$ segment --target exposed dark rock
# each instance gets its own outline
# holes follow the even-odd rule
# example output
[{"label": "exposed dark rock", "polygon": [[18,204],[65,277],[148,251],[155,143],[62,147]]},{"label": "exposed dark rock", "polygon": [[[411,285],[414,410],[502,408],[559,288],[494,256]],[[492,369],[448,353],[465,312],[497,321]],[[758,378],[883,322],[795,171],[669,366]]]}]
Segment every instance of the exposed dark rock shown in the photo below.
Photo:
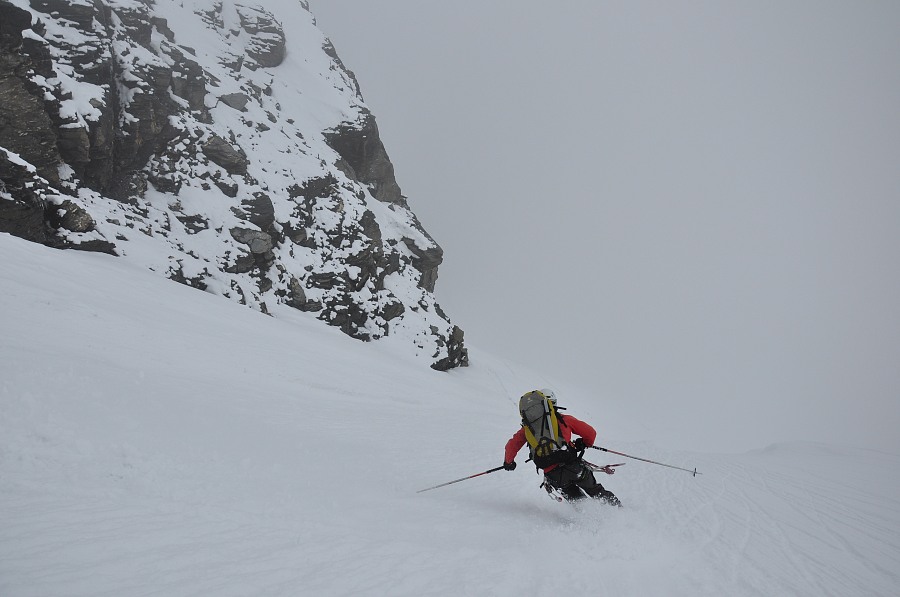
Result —
[{"label": "exposed dark rock", "polygon": [[323,306],[321,301],[315,300],[310,300],[298,306],[294,307],[305,312],[318,312],[323,310]]},{"label": "exposed dark rock", "polygon": [[433,369],[441,371],[446,371],[452,368],[468,366],[468,352],[464,345],[464,332],[457,326],[453,326],[446,348],[449,355],[440,359],[431,365]]},{"label": "exposed dark rock", "polygon": [[336,301],[326,305],[318,317],[330,324],[340,328],[342,332],[352,337],[362,340],[367,341],[372,339],[370,333],[364,328],[369,316],[357,303],[346,301]]},{"label": "exposed dark rock", "polygon": [[58,192],[28,167],[10,158],[5,151],[0,150],[0,232],[6,232],[25,239],[61,249],[72,248],[116,254],[115,246],[107,241],[95,238],[87,241],[73,242],[57,234],[57,229],[63,229],[78,233],[94,230],[94,221],[86,211],[68,199],[60,198]]},{"label": "exposed dark rock", "polygon": [[251,272],[256,267],[256,261],[253,254],[249,253],[238,254],[232,263],[224,268],[226,272],[238,274]]},{"label": "exposed dark rock", "polygon": [[301,244],[308,239],[308,233],[305,227],[295,227],[288,223],[280,223],[285,236],[291,240],[294,244]]},{"label": "exposed dark rock", "polygon": [[[91,123],[89,134],[89,160],[80,171],[76,170],[84,180],[87,187],[103,192],[107,192],[113,184],[116,174],[115,168],[116,134],[115,112],[110,109],[105,109],[96,123]],[[111,102],[116,100],[110,97]]]},{"label": "exposed dark rock", "polygon": [[30,29],[32,18],[29,12],[19,8],[5,1],[0,1],[0,50],[4,51],[16,49],[21,45],[23,40],[22,33],[25,29]]},{"label": "exposed dark rock", "polygon": [[46,221],[46,205],[42,196],[40,186],[35,184],[34,177],[25,166],[10,161],[4,151],[0,151],[0,232],[5,232],[34,242],[47,243],[50,237]]},{"label": "exposed dark rock", "polygon": [[123,171],[116,174],[113,178],[109,186],[108,193],[110,197],[119,201],[126,202],[130,202],[136,197],[143,197],[147,190],[148,178],[144,172],[136,171]]},{"label": "exposed dark rock", "polygon": [[240,4],[236,5],[242,28],[252,36],[247,46],[247,54],[262,67],[276,67],[283,62],[285,54],[285,36],[282,28],[271,13],[258,6],[248,6]]},{"label": "exposed dark rock", "polygon": [[239,243],[247,245],[251,253],[258,254],[263,254],[271,251],[274,245],[272,238],[270,235],[263,231],[241,228],[232,228],[230,231],[231,236]]},{"label": "exposed dark rock", "polygon": [[241,207],[246,214],[248,220],[259,227],[263,230],[270,230],[275,221],[274,208],[271,198],[266,194],[262,192],[255,192],[252,196],[244,198],[241,203]]},{"label": "exposed dark rock", "polygon": [[95,239],[81,242],[76,245],[63,243],[58,245],[58,248],[77,249],[81,251],[96,252],[109,254],[114,256],[118,256],[115,244],[104,240]]},{"label": "exposed dark rock", "polygon": [[246,174],[249,162],[246,155],[242,149],[236,149],[229,143],[220,137],[214,135],[210,140],[203,144],[202,149],[203,153],[213,162],[225,169],[230,174]]},{"label": "exposed dark rock", "polygon": [[134,119],[125,124],[124,129],[126,134],[117,136],[117,170],[141,170],[153,156],[164,149],[167,143],[178,136],[178,132],[169,122],[170,99],[143,92],[138,92],[133,95],[128,108]]},{"label": "exposed dark rock", "polygon": [[39,175],[53,183],[58,181],[58,167],[62,160],[59,154],[54,125],[44,106],[43,91],[27,78],[28,69],[34,65],[32,59],[18,51],[23,41],[22,32],[31,26],[31,14],[3,1],[0,6],[0,67],[0,145],[18,154],[36,167]]},{"label": "exposed dark rock", "polygon": [[208,287],[202,275],[192,277],[188,277],[184,275],[183,267],[179,264],[178,268],[173,268],[168,274],[169,279],[194,288],[205,291]]},{"label": "exposed dark rock", "polygon": [[199,119],[203,122],[209,122],[210,118],[205,104],[207,95],[206,76],[202,67],[195,61],[186,57],[180,48],[173,46],[168,49],[175,63],[171,76],[171,84],[172,92],[177,96],[187,101],[190,109],[198,113]]},{"label": "exposed dark rock", "polygon": [[393,166],[380,139],[375,118],[368,113],[361,123],[347,124],[325,134],[327,142],[339,155],[348,167],[347,174],[366,185],[370,188],[374,197],[383,202],[394,203],[407,207],[406,199],[402,196],[400,188],[396,181]]},{"label": "exposed dark rock", "polygon": [[199,13],[208,26],[214,29],[220,30],[224,28],[224,22],[222,14],[223,6],[222,0],[215,0],[209,3],[211,5],[210,9]]},{"label": "exposed dark rock", "polygon": [[91,158],[91,143],[87,128],[82,127],[72,126],[57,129],[58,136],[57,145],[61,156],[63,160],[71,165],[80,165],[89,163]]},{"label": "exposed dark rock", "polygon": [[313,312],[322,311],[322,306],[321,302],[308,300],[301,284],[296,278],[291,278],[289,285],[289,294],[286,301],[288,305],[302,311]]},{"label": "exposed dark rock", "polygon": [[399,300],[395,300],[381,307],[380,315],[386,320],[384,321],[389,321],[403,314],[405,307]]},{"label": "exposed dark rock", "polygon": [[333,272],[315,272],[309,275],[309,282],[311,286],[322,289],[331,289],[343,285],[341,278],[339,275]]},{"label": "exposed dark rock", "polygon": [[335,193],[337,186],[337,179],[329,173],[325,176],[308,179],[301,185],[293,185],[287,189],[291,199],[304,198],[308,204],[318,198],[325,198],[330,196]]},{"label": "exposed dark rock", "polygon": [[358,291],[365,287],[368,281],[377,275],[378,267],[377,258],[375,253],[371,249],[367,249],[347,257],[345,261],[347,265],[359,268],[358,272],[355,279],[350,279],[348,274],[348,287],[354,291]]},{"label": "exposed dark rock", "polygon": [[289,299],[286,303],[296,308],[306,303],[307,299],[301,283],[294,277],[292,277],[289,283]]},{"label": "exposed dark rock", "polygon": [[[150,18],[146,7],[141,7],[132,9],[118,5],[116,8],[116,13],[127,33],[130,40],[146,48],[150,47],[152,39],[152,32],[154,25]],[[86,30],[89,26],[83,26]]]},{"label": "exposed dark rock", "polygon": [[380,245],[382,242],[382,237],[381,230],[375,217],[374,213],[367,209],[360,221],[360,223],[363,233],[372,240],[375,244]]},{"label": "exposed dark rock", "polygon": [[246,94],[242,93],[231,93],[223,95],[219,98],[223,103],[232,108],[239,111],[245,112],[247,103],[250,101],[250,97]]},{"label": "exposed dark rock", "polygon": [[0,231],[31,241],[46,244],[48,240],[48,235],[44,225],[44,217],[43,208],[38,197],[32,195],[28,198],[20,197],[14,200],[6,197],[0,192]]},{"label": "exposed dark rock", "polygon": [[335,63],[339,69],[346,73],[351,82],[356,95],[361,98],[362,96],[358,82],[354,73],[343,64],[330,40],[327,40],[323,46],[323,50]]},{"label": "exposed dark rock", "polygon": [[154,188],[158,191],[166,193],[178,194],[181,187],[182,182],[180,178],[176,173],[170,172],[161,169],[151,172],[148,176],[148,182],[152,184]]},{"label": "exposed dark rock", "polygon": [[175,216],[190,233],[195,234],[201,231],[209,229],[209,222],[201,215],[187,215],[179,213]]},{"label": "exposed dark rock", "polygon": [[151,17],[150,22],[169,42],[175,42],[175,37],[174,33],[169,27],[166,19],[157,17]]},{"label": "exposed dark rock", "polygon": [[89,29],[95,17],[95,8],[93,4],[70,3],[64,0],[30,0],[31,7],[38,11],[63,19],[76,23],[80,29]]},{"label": "exposed dark rock", "polygon": [[233,198],[237,196],[238,190],[238,185],[234,181],[215,179],[214,184],[228,197]]},{"label": "exposed dark rock", "polygon": [[271,288],[271,280],[263,274],[269,270],[274,265],[275,257],[272,250],[257,253],[253,253],[255,265],[258,271],[260,278],[259,282],[261,291],[264,292],[270,288]]},{"label": "exposed dark rock", "polygon": [[53,209],[54,217],[50,221],[57,226],[73,232],[87,232],[95,229],[95,223],[92,217],[82,208],[74,203],[70,200],[66,199]]},{"label": "exposed dark rock", "polygon": [[408,249],[415,255],[414,262],[415,267],[423,273],[418,285],[432,293],[436,285],[438,267],[442,261],[443,255],[442,249],[435,243],[433,247],[425,250],[423,250],[411,239],[404,238],[403,240]]}]

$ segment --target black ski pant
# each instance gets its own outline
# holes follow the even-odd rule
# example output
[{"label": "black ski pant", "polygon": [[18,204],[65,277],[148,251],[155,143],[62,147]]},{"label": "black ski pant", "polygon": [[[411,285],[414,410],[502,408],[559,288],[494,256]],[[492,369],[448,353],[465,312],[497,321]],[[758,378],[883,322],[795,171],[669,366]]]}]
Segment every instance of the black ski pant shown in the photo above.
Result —
[{"label": "black ski pant", "polygon": [[605,489],[595,478],[593,473],[582,461],[578,460],[573,462],[560,465],[545,474],[545,481],[560,491],[567,500],[576,500],[584,498],[586,494],[591,497],[602,500],[611,505],[621,506],[620,500],[611,492]]}]

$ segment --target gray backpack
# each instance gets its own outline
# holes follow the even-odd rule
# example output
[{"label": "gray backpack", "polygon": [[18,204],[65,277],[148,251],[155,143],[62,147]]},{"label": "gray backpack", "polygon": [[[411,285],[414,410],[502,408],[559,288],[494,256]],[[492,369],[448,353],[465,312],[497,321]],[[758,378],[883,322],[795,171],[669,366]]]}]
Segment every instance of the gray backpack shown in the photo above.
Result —
[{"label": "gray backpack", "polygon": [[519,402],[519,410],[522,417],[522,425],[530,450],[531,459],[537,467],[543,469],[555,464],[561,464],[573,461],[576,457],[576,453],[569,449],[560,432],[560,425],[565,425],[562,415],[557,412],[557,408],[547,395],[537,389],[523,395]]}]

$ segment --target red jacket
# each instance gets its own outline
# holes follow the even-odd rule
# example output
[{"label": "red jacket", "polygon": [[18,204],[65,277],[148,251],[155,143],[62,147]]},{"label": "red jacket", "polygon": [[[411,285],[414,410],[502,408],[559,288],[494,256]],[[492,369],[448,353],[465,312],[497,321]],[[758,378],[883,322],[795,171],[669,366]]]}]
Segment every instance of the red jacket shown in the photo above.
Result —
[{"label": "red jacket", "polygon": [[[561,436],[565,442],[570,443],[572,432],[582,437],[586,446],[593,446],[596,438],[596,432],[594,428],[588,424],[570,415],[563,415],[559,426]],[[512,462],[521,448],[526,445],[527,442],[523,426],[519,429],[506,444],[504,462]],[[558,466],[556,464],[548,466],[544,471],[549,471]]]}]

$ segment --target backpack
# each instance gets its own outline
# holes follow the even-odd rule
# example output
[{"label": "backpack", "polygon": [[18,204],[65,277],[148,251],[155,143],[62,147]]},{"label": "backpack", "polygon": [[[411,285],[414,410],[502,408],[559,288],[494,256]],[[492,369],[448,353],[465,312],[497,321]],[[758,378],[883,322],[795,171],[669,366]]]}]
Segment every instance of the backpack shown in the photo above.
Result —
[{"label": "backpack", "polygon": [[558,413],[554,403],[540,391],[536,390],[524,394],[519,400],[519,410],[522,417],[522,424],[527,442],[529,446],[531,459],[539,469],[543,469],[552,465],[570,462],[575,459],[576,455],[573,451],[569,450],[560,432],[560,424],[565,425],[562,415]]}]

